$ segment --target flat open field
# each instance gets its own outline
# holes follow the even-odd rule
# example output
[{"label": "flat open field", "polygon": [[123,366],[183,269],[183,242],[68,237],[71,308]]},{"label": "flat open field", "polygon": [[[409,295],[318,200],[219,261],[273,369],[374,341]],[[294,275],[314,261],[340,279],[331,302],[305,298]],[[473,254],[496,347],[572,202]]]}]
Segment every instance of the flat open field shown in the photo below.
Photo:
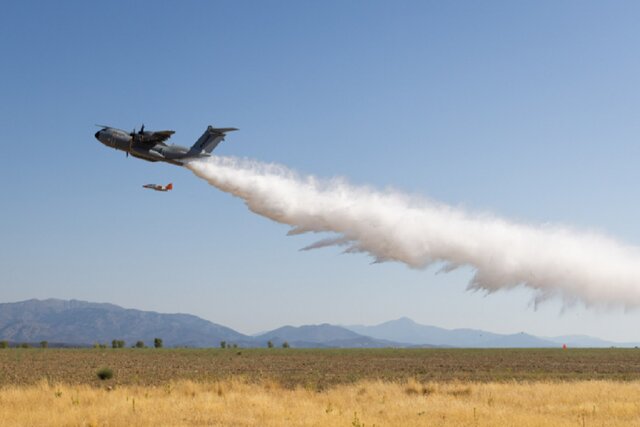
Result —
[{"label": "flat open field", "polygon": [[[0,349],[0,421],[2,425],[23,426],[154,426],[158,425],[279,426],[288,425],[311,426],[545,426],[596,426],[640,425],[640,349],[525,349],[511,350],[420,349],[340,350],[254,349],[17,349]],[[114,373],[113,378],[101,382],[96,374],[101,367],[110,367]]]},{"label": "flat open field", "polygon": [[512,382],[468,383],[437,383],[362,381],[347,385],[337,385],[320,393],[304,388],[286,389],[269,382],[252,383],[236,379],[209,383],[182,381],[161,386],[117,386],[111,390],[87,385],[68,386],[44,383],[27,386],[12,386],[0,388],[0,420],[3,426],[299,426],[349,426],[353,427],[392,426],[465,426],[470,427],[519,426],[569,426],[573,427],[602,426],[640,426],[640,382],[596,381],[516,383]]},{"label": "flat open field", "polygon": [[[180,380],[209,382],[241,377],[250,382],[274,381],[286,388],[301,386],[308,389],[322,390],[332,386],[366,380],[378,380],[400,382],[412,379],[421,382],[484,382],[525,381],[640,380],[640,350],[636,349],[447,349],[388,349],[344,350],[264,349],[15,349],[0,349],[0,386],[34,384],[44,380],[52,383],[99,385],[161,385]],[[112,379],[102,382],[96,376],[97,369],[108,366],[115,373]]]}]

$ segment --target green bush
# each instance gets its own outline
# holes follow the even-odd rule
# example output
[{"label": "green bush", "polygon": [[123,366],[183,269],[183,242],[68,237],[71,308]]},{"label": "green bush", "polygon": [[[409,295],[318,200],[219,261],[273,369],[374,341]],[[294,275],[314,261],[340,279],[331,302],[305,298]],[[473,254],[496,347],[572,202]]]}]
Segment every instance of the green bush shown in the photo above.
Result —
[{"label": "green bush", "polygon": [[97,371],[97,375],[100,380],[104,380],[111,379],[113,376],[113,370],[107,367],[103,367],[105,368],[102,368]]},{"label": "green bush", "polygon": [[155,338],[154,341],[154,347],[157,348],[162,348],[163,346],[163,340],[160,338]]},{"label": "green bush", "polygon": [[7,340],[4,340],[0,341],[0,348],[9,348],[9,342]]},{"label": "green bush", "polygon": [[112,340],[112,348],[124,348],[125,344],[125,341],[123,340],[114,340],[116,339]]}]

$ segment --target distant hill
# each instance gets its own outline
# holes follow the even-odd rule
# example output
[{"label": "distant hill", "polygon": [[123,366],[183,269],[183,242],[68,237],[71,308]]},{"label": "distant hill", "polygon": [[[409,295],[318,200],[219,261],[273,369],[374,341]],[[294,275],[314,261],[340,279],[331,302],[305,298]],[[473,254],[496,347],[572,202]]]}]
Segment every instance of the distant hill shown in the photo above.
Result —
[{"label": "distant hill", "polygon": [[279,347],[285,340],[293,347],[350,347],[359,348],[399,346],[403,345],[360,335],[342,327],[329,325],[309,325],[298,327],[287,326],[256,336],[249,336],[189,314],[167,314],[123,308],[112,304],[96,303],[74,300],[68,301],[55,299],[39,300],[33,299],[28,301],[0,304],[0,338],[15,343],[37,343],[44,341],[66,345],[86,346],[97,342],[110,344],[113,339],[124,340],[129,346],[140,340],[151,346],[155,337],[162,338],[164,346],[218,347],[221,341],[246,347],[266,347],[269,340]]},{"label": "distant hill", "polygon": [[540,348],[549,347],[556,348],[561,346],[561,344],[536,337],[532,335],[522,332],[516,334],[500,335],[499,337],[481,342],[476,346],[488,348]]},{"label": "distant hill", "polygon": [[414,345],[419,346],[426,343],[431,345],[473,348],[515,348],[556,347],[566,344],[571,347],[608,347],[612,346],[625,347],[635,346],[635,343],[616,343],[582,335],[568,336],[551,338],[534,336],[526,333],[510,334],[500,334],[474,329],[448,329],[432,326],[419,324],[408,318],[401,318],[396,320],[386,322],[372,326],[354,325],[345,327],[357,333],[379,339],[408,343]]},{"label": "distant hill", "polygon": [[473,347],[480,346],[483,341],[498,339],[500,335],[484,331],[471,329],[464,329],[450,330],[433,326],[421,325],[406,317],[395,320],[386,322],[373,326],[363,326],[359,325],[349,326],[345,327],[357,333],[380,339],[403,342],[415,345],[429,344],[443,346],[468,347]]},{"label": "distant hill", "polygon": [[261,344],[265,345],[270,340],[274,345],[279,346],[286,341],[293,347],[323,347],[346,348],[372,348],[395,347],[403,347],[407,345],[384,340],[376,339],[353,332],[343,327],[326,324],[319,325],[307,325],[298,327],[286,326],[262,334],[254,337],[256,344]]},{"label": "distant hill", "polygon": [[156,337],[162,338],[165,346],[218,346],[220,341],[235,342],[251,341],[250,337],[239,333],[231,329],[188,314],[167,314],[123,308],[112,304],[93,303],[75,300],[67,301],[55,299],[39,300],[32,299],[27,301],[0,304],[0,338],[14,342],[32,342],[47,341],[81,345],[85,345],[97,342],[109,343],[114,339],[121,339],[130,345],[141,339],[150,346]]},{"label": "distant hill", "polygon": [[156,337],[162,338],[165,346],[218,347],[221,341],[245,347],[266,347],[269,340],[277,347],[286,341],[291,347],[308,348],[372,348],[395,347],[460,347],[475,348],[558,347],[565,343],[571,347],[634,347],[639,343],[616,343],[582,335],[575,335],[556,337],[538,337],[524,333],[510,334],[500,334],[474,329],[448,329],[419,324],[408,318],[403,318],[371,326],[358,325],[345,327],[328,324],[297,326],[286,326],[252,336],[245,335],[226,327],[189,314],[167,314],[123,308],[116,305],[72,300],[68,301],[55,299],[33,300],[13,303],[0,303],[0,340],[6,340],[12,343],[37,343],[45,341],[57,346],[88,346],[97,342],[110,344],[113,339],[124,340],[129,347],[140,339],[150,346]]}]

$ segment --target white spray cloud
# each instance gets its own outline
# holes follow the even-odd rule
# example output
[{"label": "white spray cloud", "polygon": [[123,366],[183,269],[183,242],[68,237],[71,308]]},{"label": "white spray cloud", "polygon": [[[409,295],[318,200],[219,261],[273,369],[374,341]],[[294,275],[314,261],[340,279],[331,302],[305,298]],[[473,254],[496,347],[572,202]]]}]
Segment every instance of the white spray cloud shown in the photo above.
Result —
[{"label": "white spray cloud", "polygon": [[473,214],[439,203],[391,191],[377,191],[370,188],[353,186],[341,179],[321,180],[311,176],[302,177],[282,166],[226,157],[213,157],[206,160],[193,161],[186,166],[197,175],[219,189],[243,199],[251,211],[292,227],[290,234],[313,232],[328,232],[336,234],[303,249],[312,249],[337,245],[346,247],[348,253],[362,252],[370,254],[376,262],[399,261],[413,268],[425,268],[435,263],[442,264],[442,271],[450,271],[462,266],[471,266],[475,271],[468,288],[490,292],[522,285],[534,289],[536,302],[558,295],[566,302],[581,301],[588,305],[609,307],[620,306],[629,308],[640,306],[640,249],[620,243],[609,237],[591,232],[579,232],[565,227],[546,225],[530,225],[512,222],[487,214]]}]

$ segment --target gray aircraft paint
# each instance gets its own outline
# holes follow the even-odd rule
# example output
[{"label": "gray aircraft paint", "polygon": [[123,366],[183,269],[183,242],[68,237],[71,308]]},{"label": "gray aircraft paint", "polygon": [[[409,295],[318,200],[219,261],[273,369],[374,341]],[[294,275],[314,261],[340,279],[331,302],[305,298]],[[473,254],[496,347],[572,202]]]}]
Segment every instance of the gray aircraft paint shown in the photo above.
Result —
[{"label": "gray aircraft paint", "polygon": [[144,126],[137,132],[130,132],[106,126],[94,134],[96,139],[105,145],[124,152],[138,158],[153,162],[160,161],[182,166],[189,160],[211,156],[210,154],[224,138],[227,132],[238,130],[235,128],[215,128],[210,125],[191,148],[178,145],[170,145],[165,143],[175,132],[170,130],[160,131],[144,131]]}]

